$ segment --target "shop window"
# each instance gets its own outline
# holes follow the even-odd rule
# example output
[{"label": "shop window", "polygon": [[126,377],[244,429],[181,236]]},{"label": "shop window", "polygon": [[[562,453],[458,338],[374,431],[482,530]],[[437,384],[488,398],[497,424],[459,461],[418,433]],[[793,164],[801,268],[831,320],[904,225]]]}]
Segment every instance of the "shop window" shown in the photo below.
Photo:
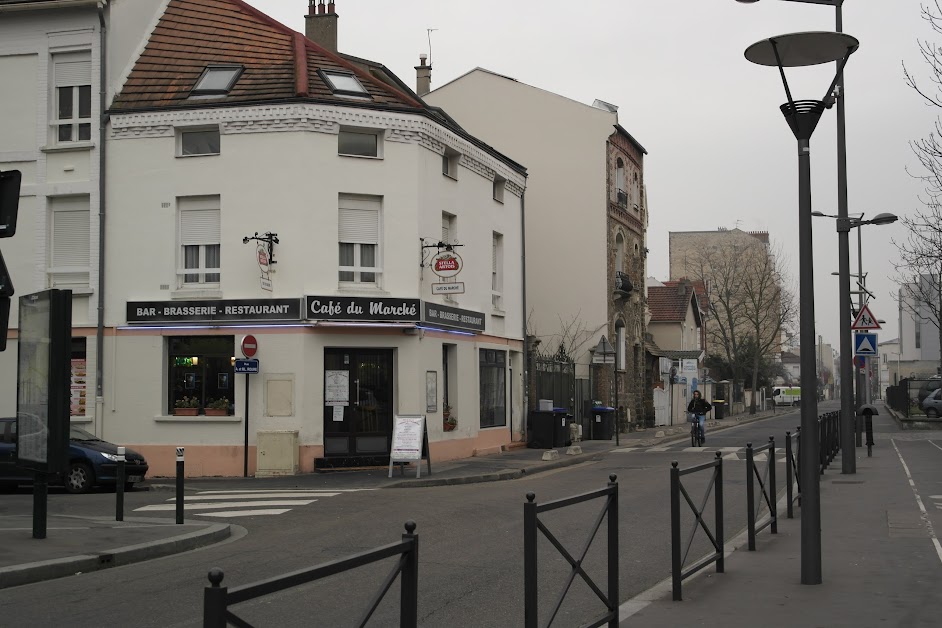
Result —
[{"label": "shop window", "polygon": [[177,271],[180,287],[202,287],[207,284],[218,285],[220,281],[221,246],[220,223],[220,196],[195,196],[178,198],[179,215],[180,261]]},{"label": "shop window", "polygon": [[479,350],[480,424],[482,428],[502,426],[506,425],[506,351],[483,349]]},{"label": "shop window", "polygon": [[88,382],[87,367],[87,340],[83,337],[71,339],[70,379],[70,416],[77,417],[84,417],[87,413]]},{"label": "shop window", "polygon": [[53,54],[53,65],[54,95],[52,125],[56,142],[60,144],[91,140],[91,51],[79,51]]},{"label": "shop window", "polygon": [[380,215],[381,201],[376,197],[341,195],[339,201],[339,279],[340,283],[378,284],[378,276],[381,272],[379,243],[380,239]]},{"label": "shop window", "polygon": [[90,217],[88,196],[75,196],[73,197],[54,197],[49,199],[50,214],[49,245],[49,266],[47,270],[50,288],[80,289],[89,287],[90,265]]},{"label": "shop window", "polygon": [[234,409],[233,368],[234,336],[185,336],[168,338],[168,361],[167,370],[169,386],[168,395],[168,410],[170,414],[217,414],[232,415]]}]

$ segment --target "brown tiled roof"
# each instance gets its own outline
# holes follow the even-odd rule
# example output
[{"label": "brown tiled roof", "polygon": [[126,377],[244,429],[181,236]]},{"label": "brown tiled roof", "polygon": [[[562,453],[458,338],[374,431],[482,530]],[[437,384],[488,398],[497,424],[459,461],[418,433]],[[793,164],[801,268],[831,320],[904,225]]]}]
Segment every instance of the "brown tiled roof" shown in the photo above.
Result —
[{"label": "brown tiled roof", "polygon": [[682,292],[678,290],[678,286],[648,286],[648,305],[651,316],[651,322],[679,322],[685,320],[688,311],[691,306],[692,288],[688,283],[686,289]]},{"label": "brown tiled roof", "polygon": [[[133,110],[183,106],[190,107],[306,99],[356,105],[367,104],[372,107],[424,108],[420,102],[388,85],[240,0],[171,0],[142,53],[112,106],[112,110]],[[245,69],[229,93],[216,98],[187,99],[206,66],[211,63],[243,65]],[[318,69],[342,71],[355,74],[371,96],[371,100],[353,99],[334,95],[318,73]]]},{"label": "brown tiled roof", "polygon": [[682,282],[686,282],[692,285],[696,294],[701,311],[707,312],[707,293],[705,285],[702,280],[691,280],[683,277],[678,280],[671,280],[663,282],[665,286],[675,287]]}]

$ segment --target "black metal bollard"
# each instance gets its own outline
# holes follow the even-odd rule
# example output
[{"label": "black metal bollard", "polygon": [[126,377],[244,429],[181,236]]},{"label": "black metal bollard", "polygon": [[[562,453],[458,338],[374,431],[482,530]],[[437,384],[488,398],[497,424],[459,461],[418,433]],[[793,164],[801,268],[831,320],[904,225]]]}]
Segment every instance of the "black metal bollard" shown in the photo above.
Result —
[{"label": "black metal bollard", "polygon": [[677,461],[672,461],[670,472],[671,527],[672,594],[673,601],[682,601],[682,565],[681,548],[680,497],[680,476]]},{"label": "black metal bollard", "polygon": [[184,447],[176,447],[176,524],[184,524],[184,519]]},{"label": "black metal bollard", "polygon": [[723,469],[721,452],[717,451],[715,455],[717,462],[716,481],[714,487],[714,492],[715,502],[714,506],[715,516],[715,531],[717,542],[718,542],[716,568],[717,573],[724,573],[725,569],[724,538],[725,538],[724,523],[723,500]]},{"label": "black metal bollard", "polygon": [[400,626],[404,628],[417,628],[418,621],[418,538],[415,533],[416,525],[415,521],[409,520],[404,525],[406,533],[402,535],[402,541],[412,541],[412,548],[405,557],[401,573],[400,598]]},{"label": "black metal bollard", "polygon": [[204,587],[203,628],[226,628],[227,624],[226,616],[227,606],[227,587],[220,586],[224,578],[224,572],[218,568],[214,568],[209,571],[208,576],[211,586]]},{"label": "black metal bollard", "polygon": [[873,438],[873,432],[872,413],[870,412],[865,413],[867,448],[867,453],[868,457],[872,457],[872,449],[874,445]]},{"label": "black metal bollard", "polygon": [[790,431],[786,431],[785,452],[786,450],[786,493],[787,505],[786,510],[787,518],[793,518],[793,486],[792,449],[792,440]]},{"label": "black metal bollard", "polygon": [[537,557],[537,517],[538,513],[534,493],[530,492],[526,494],[527,501],[524,505],[524,556],[525,562],[524,569],[525,589],[524,593],[525,611],[525,628],[534,628],[538,627],[538,580]]},{"label": "black metal bollard", "polygon": [[747,521],[748,551],[756,551],[756,521],[754,487],[754,456],[752,443],[747,443],[746,451],[747,493]]},{"label": "black metal bollard", "polygon": [[771,522],[771,526],[770,530],[772,534],[777,534],[777,502],[776,471],[775,446],[774,436],[769,436],[769,480],[768,495],[770,510]]},{"label": "black metal bollard", "polygon": [[126,463],[125,447],[118,445],[117,450],[116,477],[116,521],[124,521],[124,495],[126,476],[126,471],[125,467]]},{"label": "black metal bollard", "polygon": [[618,495],[617,475],[610,473],[609,484],[614,490],[611,496],[607,510],[608,536],[607,542],[608,548],[608,610],[614,613],[614,619],[609,622],[610,628],[617,628],[618,622],[619,592],[619,570]]}]

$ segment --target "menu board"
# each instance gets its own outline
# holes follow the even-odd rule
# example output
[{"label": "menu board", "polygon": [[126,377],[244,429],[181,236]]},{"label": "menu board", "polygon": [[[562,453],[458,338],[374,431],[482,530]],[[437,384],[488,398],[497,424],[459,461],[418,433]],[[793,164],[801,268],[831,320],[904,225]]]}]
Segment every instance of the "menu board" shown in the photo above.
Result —
[{"label": "menu board", "polygon": [[[396,415],[394,419],[389,467],[389,477],[392,477],[393,465],[397,462],[406,462],[415,461],[420,462],[422,458],[426,458],[428,466],[428,472],[431,473],[431,467],[427,444],[426,417],[422,415]],[[416,478],[420,477],[421,464],[416,464]]]},{"label": "menu board", "polygon": [[70,397],[70,416],[86,416],[87,376],[87,359],[71,359],[71,366]]}]

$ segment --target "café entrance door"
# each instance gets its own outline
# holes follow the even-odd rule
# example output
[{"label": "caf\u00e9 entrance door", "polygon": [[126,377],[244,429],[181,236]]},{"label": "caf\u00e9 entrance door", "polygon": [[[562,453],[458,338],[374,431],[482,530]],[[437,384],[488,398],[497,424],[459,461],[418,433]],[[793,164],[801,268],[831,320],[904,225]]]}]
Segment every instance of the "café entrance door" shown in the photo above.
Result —
[{"label": "caf\u00e9 entrance door", "polygon": [[[391,349],[332,348],[325,350],[325,383],[324,436],[325,458],[388,458],[390,450],[393,419],[393,353]],[[380,460],[368,461],[363,460],[362,464],[383,464]]]}]

